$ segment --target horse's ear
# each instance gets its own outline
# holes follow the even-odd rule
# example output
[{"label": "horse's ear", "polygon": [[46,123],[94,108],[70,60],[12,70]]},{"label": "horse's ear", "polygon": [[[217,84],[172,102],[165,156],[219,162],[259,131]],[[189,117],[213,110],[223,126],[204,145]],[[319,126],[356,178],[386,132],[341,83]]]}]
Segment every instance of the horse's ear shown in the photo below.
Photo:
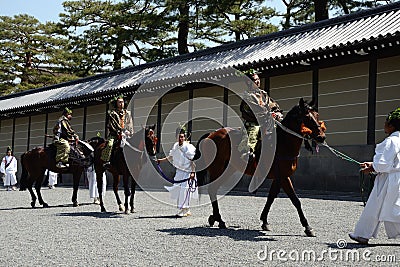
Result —
[{"label": "horse's ear", "polygon": [[305,102],[303,98],[302,97],[299,101],[299,105],[301,109],[304,109],[305,105]]},{"label": "horse's ear", "polygon": [[310,107],[314,107],[316,100],[315,102],[316,98],[315,100],[314,96],[309,104]]}]

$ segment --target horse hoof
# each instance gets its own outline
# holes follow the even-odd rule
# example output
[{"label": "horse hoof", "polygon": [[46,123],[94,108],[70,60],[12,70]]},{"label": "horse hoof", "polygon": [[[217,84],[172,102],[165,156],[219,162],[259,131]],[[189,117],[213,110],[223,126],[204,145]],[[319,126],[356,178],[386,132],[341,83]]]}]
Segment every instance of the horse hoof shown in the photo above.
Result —
[{"label": "horse hoof", "polygon": [[226,222],[220,222],[218,226],[220,230],[221,229],[227,229],[227,227],[225,223]]},{"label": "horse hoof", "polygon": [[266,222],[264,222],[261,227],[263,229],[261,230],[267,231],[271,231],[271,229],[270,225]]},{"label": "horse hoof", "polygon": [[101,212],[104,212],[105,214],[106,210],[104,207],[103,207],[101,207]]},{"label": "horse hoof", "polygon": [[315,231],[311,228],[306,228],[306,230],[304,231],[308,238],[309,237],[316,237],[316,235]]},{"label": "horse hoof", "polygon": [[35,202],[31,202],[31,207],[34,208],[35,208]]},{"label": "horse hoof", "polygon": [[119,211],[125,211],[125,210],[122,204],[120,204],[119,207]]},{"label": "horse hoof", "polygon": [[212,215],[210,215],[208,219],[208,222],[211,228],[214,224],[215,222],[214,216]]},{"label": "horse hoof", "polygon": [[76,202],[73,202],[73,207],[78,207],[79,206],[78,202],[74,201]]},{"label": "horse hoof", "polygon": [[132,213],[136,213],[137,211],[133,208],[129,211]]},{"label": "horse hoof", "polygon": [[44,208],[48,208],[50,206],[46,203],[44,203],[42,204]]}]

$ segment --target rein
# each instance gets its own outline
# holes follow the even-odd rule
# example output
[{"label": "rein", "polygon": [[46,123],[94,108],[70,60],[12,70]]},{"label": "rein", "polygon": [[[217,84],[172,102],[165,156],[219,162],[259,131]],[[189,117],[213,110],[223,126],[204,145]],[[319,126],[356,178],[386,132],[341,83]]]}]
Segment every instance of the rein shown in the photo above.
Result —
[{"label": "rein", "polygon": [[280,122],[276,120],[275,119],[275,123],[283,130],[290,134],[291,134],[301,139],[306,140],[311,140],[311,138],[305,137],[297,133],[285,126]]},{"label": "rein", "polygon": [[145,152],[131,145],[129,142],[125,142],[126,147],[127,146],[136,152],[140,153],[144,153]]},{"label": "rein", "polygon": [[[179,180],[174,180],[170,178],[167,176],[166,175],[162,170],[159,164],[158,163],[156,164],[159,171],[159,172],[163,178],[169,182],[174,184],[175,183],[179,183],[186,182],[186,181],[190,180],[190,178]],[[196,183],[197,185],[197,182]]]}]

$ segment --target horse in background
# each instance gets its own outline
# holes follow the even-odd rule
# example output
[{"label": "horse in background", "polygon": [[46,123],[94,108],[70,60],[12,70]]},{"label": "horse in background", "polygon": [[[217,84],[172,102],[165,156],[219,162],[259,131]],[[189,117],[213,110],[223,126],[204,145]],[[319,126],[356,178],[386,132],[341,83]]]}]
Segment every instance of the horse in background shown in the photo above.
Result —
[{"label": "horse in background", "polygon": [[[277,140],[275,153],[271,168],[266,175],[268,179],[273,179],[269,192],[267,201],[261,215],[262,225],[262,230],[270,230],[267,218],[271,206],[274,200],[282,188],[288,196],[298,212],[302,226],[305,227],[305,232],[307,236],[315,236],[314,231],[309,225],[302,210],[300,201],[295,192],[290,177],[295,171],[297,167],[299,153],[303,139],[307,136],[311,139],[317,142],[323,142],[326,138],[324,133],[326,129],[323,122],[319,120],[319,115],[312,102],[309,104],[300,98],[299,104],[293,107],[284,118],[282,122],[283,127],[277,127]],[[198,142],[194,160],[203,159],[206,169],[196,173],[200,184],[205,179],[205,175],[208,173],[210,182],[214,182],[208,188],[209,197],[212,203],[213,213],[208,220],[211,227],[216,221],[219,222],[219,228],[226,228],[226,224],[222,219],[219,210],[217,196],[217,191],[222,184],[237,170],[244,170],[247,175],[255,175],[256,165],[263,166],[263,162],[259,162],[261,150],[260,144],[257,144],[255,153],[257,157],[246,163],[240,157],[240,153],[235,150],[241,140],[240,131],[230,128],[222,128],[212,133],[204,135]],[[212,147],[216,147],[216,154],[214,159],[207,159],[207,151],[211,151]],[[266,132],[261,124],[261,132]]]},{"label": "horse in background", "polygon": [[[146,147],[148,154],[151,146],[155,146],[154,140],[148,137],[150,131],[154,131],[155,125],[150,126],[146,126],[136,133],[132,134],[131,138],[127,138],[126,143],[124,148],[120,147],[121,142],[119,141],[113,149],[110,162],[111,167],[107,168],[103,167],[104,162],[101,158],[101,154],[105,146],[107,141],[102,138],[95,138],[91,140],[99,144],[95,147],[94,156],[94,164],[97,180],[97,184],[100,201],[101,212],[106,212],[104,205],[102,186],[103,182],[102,177],[103,172],[108,171],[113,175],[113,189],[117,202],[120,211],[124,211],[128,215],[128,201],[129,203],[131,213],[135,212],[134,205],[134,198],[136,186],[136,182],[135,177],[138,177],[143,165],[146,163],[146,158],[144,155]],[[124,206],[122,204],[118,191],[118,186],[120,182],[120,176],[122,174],[125,199]],[[129,170],[124,153],[123,149],[131,149],[132,158],[129,158],[131,170]],[[131,183],[131,187],[129,189],[129,182]],[[129,179],[130,176],[134,179]]]},{"label": "horse in background", "polygon": [[[22,171],[20,183],[20,191],[28,190],[32,197],[31,207],[34,208],[36,204],[36,200],[38,200],[40,205],[44,207],[48,207],[48,205],[43,199],[40,191],[44,178],[44,174],[47,169],[53,172],[65,174],[66,173],[72,173],[73,177],[73,189],[72,202],[74,207],[78,206],[77,195],[80,179],[85,167],[89,166],[93,160],[92,156],[93,148],[85,142],[80,141],[78,144],[72,144],[69,157],[69,167],[60,169],[56,167],[56,163],[55,159],[56,153],[56,148],[53,143],[46,147],[37,147],[22,154],[21,159]],[[32,189],[34,182],[37,195],[37,198]]]}]

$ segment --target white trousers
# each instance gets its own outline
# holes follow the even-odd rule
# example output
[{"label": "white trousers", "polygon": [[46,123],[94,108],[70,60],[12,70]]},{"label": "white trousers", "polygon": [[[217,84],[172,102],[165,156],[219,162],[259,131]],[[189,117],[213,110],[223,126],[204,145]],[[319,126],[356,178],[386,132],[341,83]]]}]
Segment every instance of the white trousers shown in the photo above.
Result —
[{"label": "white trousers", "polygon": [[[93,171],[89,171],[92,169],[90,167],[87,172],[87,176],[89,187],[89,192],[90,198],[97,198],[99,197],[97,185],[96,174],[94,170]],[[105,195],[107,182],[105,173],[103,173],[103,177],[102,194],[103,198]]]},{"label": "white trousers", "polygon": [[17,181],[16,177],[15,172],[7,172],[6,171],[4,180],[4,184],[5,188],[7,186],[12,186],[16,184],[17,182]]},{"label": "white trousers", "polygon": [[382,176],[378,175],[375,180],[374,185],[365,207],[355,227],[354,235],[357,236],[369,239],[373,237],[376,239],[379,228],[380,222],[384,223],[385,228],[388,238],[400,238],[400,222],[396,222],[382,217],[383,214],[392,213],[386,209],[391,209],[390,206],[392,205],[385,205],[385,201],[394,202],[392,194],[390,190],[388,191],[389,180],[387,176]]}]

